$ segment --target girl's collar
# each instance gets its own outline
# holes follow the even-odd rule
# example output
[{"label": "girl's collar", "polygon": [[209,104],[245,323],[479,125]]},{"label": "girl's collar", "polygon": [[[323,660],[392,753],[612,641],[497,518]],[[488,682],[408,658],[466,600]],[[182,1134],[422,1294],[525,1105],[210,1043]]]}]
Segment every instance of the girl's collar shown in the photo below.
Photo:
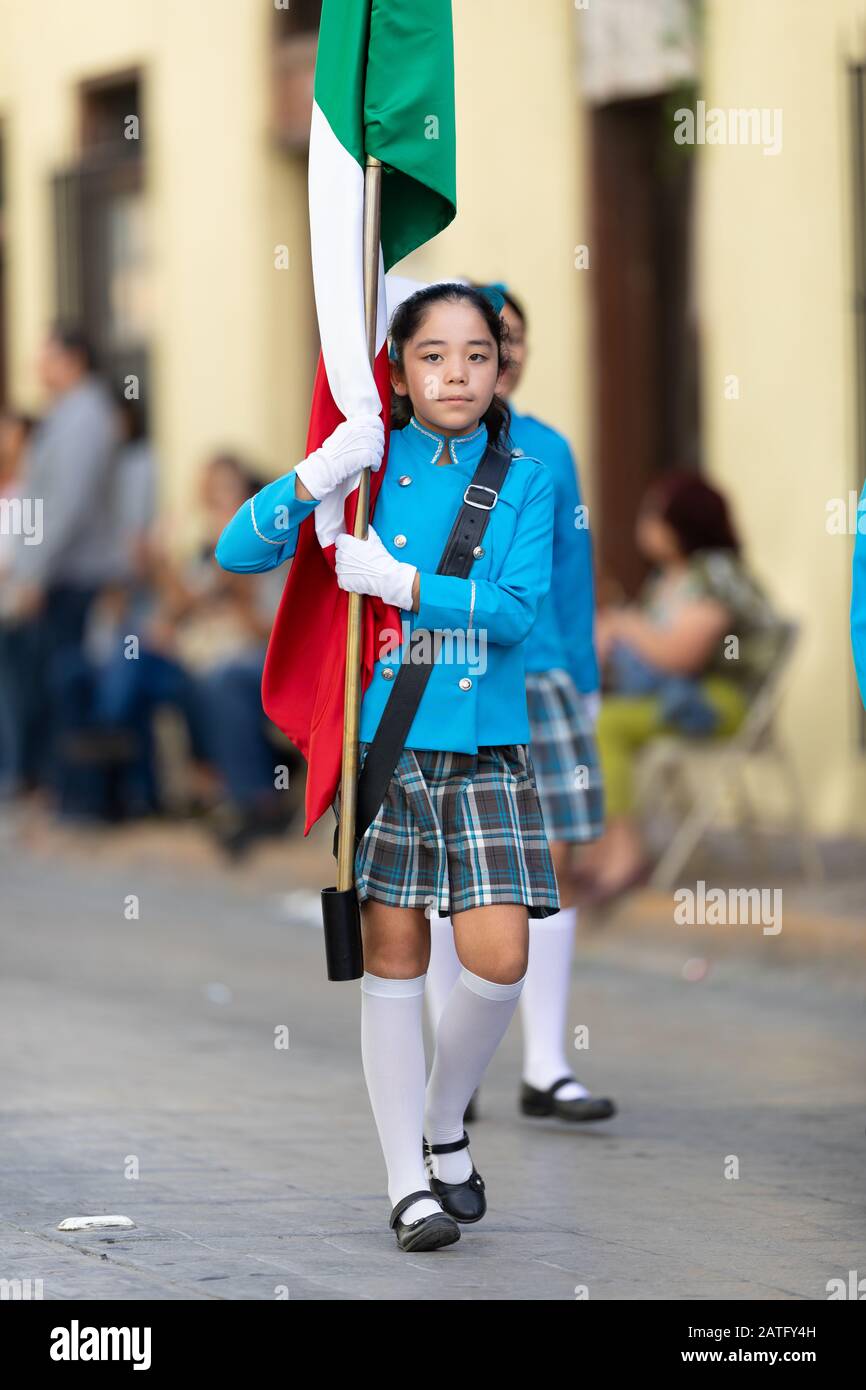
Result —
[{"label": "girl's collar", "polygon": [[475,466],[482,456],[487,444],[487,427],[482,424],[469,434],[447,438],[444,434],[421,425],[413,414],[403,433],[413,453],[435,465],[445,467],[450,465],[439,461],[447,445],[451,463]]}]

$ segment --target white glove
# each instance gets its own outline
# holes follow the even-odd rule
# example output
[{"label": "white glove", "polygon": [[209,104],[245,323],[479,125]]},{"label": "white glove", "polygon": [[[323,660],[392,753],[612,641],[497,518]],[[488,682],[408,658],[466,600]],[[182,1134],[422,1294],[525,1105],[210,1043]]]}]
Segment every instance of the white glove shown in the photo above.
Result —
[{"label": "white glove", "polygon": [[381,465],[385,444],[384,426],[381,416],[365,415],[341,422],[321,446],[295,467],[295,473],[315,499],[320,500],[341,483],[367,467],[376,472]]},{"label": "white glove", "polygon": [[412,589],[417,567],[408,563],[399,561],[387,550],[373,527],[369,525],[367,539],[361,539],[345,532],[338,535],[335,543],[336,569],[339,587],[352,592],[382,597],[386,603],[408,611],[412,609]]}]

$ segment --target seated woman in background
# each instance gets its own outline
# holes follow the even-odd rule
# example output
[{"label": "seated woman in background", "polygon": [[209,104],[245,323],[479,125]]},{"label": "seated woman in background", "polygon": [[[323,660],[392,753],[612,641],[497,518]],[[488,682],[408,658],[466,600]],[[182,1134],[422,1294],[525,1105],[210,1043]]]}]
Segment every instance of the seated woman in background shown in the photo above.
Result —
[{"label": "seated woman in background", "polygon": [[764,592],[744,567],[725,497],[695,474],[671,472],[652,484],[641,505],[636,528],[637,547],[654,568],[636,604],[601,611],[597,618],[597,649],[603,666],[605,695],[596,728],[608,811],[608,830],[588,851],[583,870],[585,901],[605,902],[645,880],[651,866],[633,815],[633,774],[636,755],[656,735],[674,733],[727,737],[735,732],[743,720],[752,695],[770,671],[779,653],[782,626]]}]

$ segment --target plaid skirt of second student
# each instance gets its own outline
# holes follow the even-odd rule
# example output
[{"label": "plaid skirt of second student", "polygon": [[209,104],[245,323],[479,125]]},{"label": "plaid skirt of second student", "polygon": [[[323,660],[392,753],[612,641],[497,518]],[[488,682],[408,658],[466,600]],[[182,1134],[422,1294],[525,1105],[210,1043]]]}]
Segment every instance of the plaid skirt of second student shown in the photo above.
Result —
[{"label": "plaid skirt of second student", "polygon": [[[369,898],[399,907],[434,907],[441,916],[498,903],[523,903],[531,919],[552,915],[560,909],[558,888],[527,745],[516,744],[480,747],[476,753],[404,748],[378,813],[366,831],[356,853],[355,878],[359,901]],[[359,742],[359,771],[371,745]],[[333,808],[339,820],[339,793]]]},{"label": "plaid skirt of second student", "polygon": [[526,673],[527,704],[531,731],[530,749],[546,828],[551,840],[578,843],[599,839],[604,829],[604,795],[598,751],[592,721],[570,675],[564,669]]}]

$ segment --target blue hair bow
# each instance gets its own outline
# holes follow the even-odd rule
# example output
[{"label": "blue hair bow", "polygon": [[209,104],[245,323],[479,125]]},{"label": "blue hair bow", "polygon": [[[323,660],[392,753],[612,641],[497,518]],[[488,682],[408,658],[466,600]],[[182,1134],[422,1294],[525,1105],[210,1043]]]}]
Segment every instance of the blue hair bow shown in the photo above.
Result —
[{"label": "blue hair bow", "polygon": [[479,290],[488,300],[497,314],[501,313],[503,307],[505,302],[505,296],[507,292],[507,285],[503,282],[494,282],[484,286],[479,286]]}]

